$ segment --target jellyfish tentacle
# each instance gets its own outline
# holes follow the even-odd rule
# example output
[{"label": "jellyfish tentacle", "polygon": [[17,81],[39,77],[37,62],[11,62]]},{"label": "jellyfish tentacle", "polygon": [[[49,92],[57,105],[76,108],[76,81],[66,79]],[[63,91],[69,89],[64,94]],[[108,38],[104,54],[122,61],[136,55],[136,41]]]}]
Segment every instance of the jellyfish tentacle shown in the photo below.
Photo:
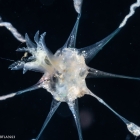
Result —
[{"label": "jellyfish tentacle", "polygon": [[140,127],[135,124],[134,123],[129,121],[125,118],[119,114],[108,105],[108,104],[103,101],[103,99],[102,99],[96,95],[94,94],[90,91],[86,94],[90,95],[95,98],[102,104],[108,108],[110,110],[118,117],[126,124],[128,131],[134,135],[135,136],[140,136]]},{"label": "jellyfish tentacle", "polygon": [[37,47],[35,43],[32,42],[27,33],[25,35],[26,44],[28,48],[36,48]]},{"label": "jellyfish tentacle", "polygon": [[75,48],[76,44],[76,39],[77,33],[79,22],[81,15],[81,11],[83,0],[75,0],[73,1],[75,10],[78,14],[76,22],[67,40],[63,47],[60,49],[63,50],[65,48]]},{"label": "jellyfish tentacle", "polygon": [[15,92],[5,95],[0,96],[0,100],[5,100],[9,98],[13,97],[17,95],[23,94],[23,93],[27,92],[41,88],[41,87],[38,83],[28,88]]},{"label": "jellyfish tentacle", "polygon": [[14,97],[16,94],[17,93],[11,93],[7,95],[4,95],[0,96],[0,100],[6,100],[6,99]]},{"label": "jellyfish tentacle", "polygon": [[37,84],[35,85],[34,85],[30,87],[23,90],[21,90],[17,92],[16,91],[16,95],[19,95],[24,93],[27,92],[41,88],[41,86]]},{"label": "jellyfish tentacle", "polygon": [[130,6],[130,10],[129,14],[127,14],[117,29],[112,33],[108,36],[102,40],[92,45],[85,47],[81,49],[79,49],[80,54],[81,53],[83,52],[85,57],[85,59],[87,63],[91,60],[92,60],[92,59],[105,45],[119,32],[122,28],[123,27],[125,26],[128,19],[135,13],[135,9],[140,6],[140,0],[136,0],[138,1]]},{"label": "jellyfish tentacle", "polygon": [[39,30],[38,30],[35,35],[34,38],[35,43],[37,44],[39,41]]},{"label": "jellyfish tentacle", "polygon": [[78,132],[79,140],[83,140],[81,128],[79,116],[78,102],[78,99],[76,99],[76,100],[72,102],[68,102],[69,108],[71,111],[73,115],[76,125]]},{"label": "jellyfish tentacle", "polygon": [[96,95],[94,94],[90,91],[88,94],[92,96],[98,100],[98,101],[104,105],[116,115],[125,123],[129,123],[129,121],[120,115],[115,111],[107,104],[102,100],[104,99],[102,99]]},{"label": "jellyfish tentacle", "polygon": [[78,50],[81,55],[82,53],[85,58],[86,63],[89,63],[96,55],[100,50],[102,50],[105,45],[121,30],[118,28],[116,30],[106,37],[100,41],[92,45],[79,49]]},{"label": "jellyfish tentacle", "polygon": [[17,30],[11,23],[2,21],[2,19],[0,16],[0,27],[3,26],[7,28],[13,35],[17,40],[23,43],[27,41],[26,40]]},{"label": "jellyfish tentacle", "polygon": [[121,75],[109,73],[98,70],[93,68],[89,68],[88,71],[87,79],[88,78],[120,78],[129,79],[136,80],[140,80],[140,78],[138,77],[133,77]]},{"label": "jellyfish tentacle", "polygon": [[73,0],[75,11],[76,9],[76,12],[80,14],[81,12],[81,11],[83,0]]},{"label": "jellyfish tentacle", "polygon": [[63,50],[65,48],[75,48],[76,44],[76,39],[77,33],[79,22],[81,16],[79,13],[75,24],[66,42],[62,48],[60,49]]},{"label": "jellyfish tentacle", "polygon": [[59,106],[61,102],[57,101],[58,100],[53,99],[51,105],[50,111],[49,114],[48,114],[46,119],[38,135],[36,139],[33,140],[39,140],[40,137],[45,128],[49,122],[52,117]]},{"label": "jellyfish tentacle", "polygon": [[125,26],[128,19],[135,13],[135,9],[139,7],[140,5],[140,0],[138,0],[130,6],[130,11],[129,12],[125,17],[121,23],[119,27],[120,28],[124,27]]}]

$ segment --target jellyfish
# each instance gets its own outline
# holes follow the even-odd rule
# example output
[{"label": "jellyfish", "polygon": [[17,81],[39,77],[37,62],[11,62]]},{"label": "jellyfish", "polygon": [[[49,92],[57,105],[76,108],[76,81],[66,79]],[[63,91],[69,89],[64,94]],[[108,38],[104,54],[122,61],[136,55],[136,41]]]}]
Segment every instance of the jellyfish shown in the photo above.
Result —
[{"label": "jellyfish", "polygon": [[[4,26],[13,34],[15,38],[21,42],[26,42],[27,47],[19,48],[15,51],[24,52],[24,56],[19,60],[10,65],[8,69],[15,70],[23,69],[23,75],[29,70],[38,72],[43,73],[43,75],[38,82],[34,85],[28,88],[11,93],[6,95],[0,96],[0,100],[2,101],[27,92],[42,88],[48,91],[52,95],[53,99],[51,105],[50,110],[39,133],[36,138],[31,140],[39,140],[44,130],[52,117],[62,102],[66,102],[73,115],[76,125],[78,133],[79,140],[83,140],[83,138],[80,123],[78,105],[78,98],[85,96],[83,95],[88,95],[93,97],[106,107],[120,119],[127,127],[128,131],[137,137],[140,135],[140,127],[132,122],[131,122],[118,113],[112,108],[101,98],[88,89],[85,79],[88,78],[119,78],[135,80],[140,80],[140,78],[114,74],[106,72],[93,68],[89,67],[88,64],[98,53],[126,24],[128,19],[135,13],[135,9],[140,6],[140,0],[138,0],[130,6],[130,12],[125,17],[116,30],[106,37],[92,45],[78,49],[76,47],[76,37],[80,19],[82,15],[81,12],[82,0],[74,0],[74,7],[78,15],[74,26],[67,40],[62,47],[53,54],[50,50],[45,43],[45,38],[46,32],[40,35],[38,30],[34,37],[34,42],[32,42],[28,35],[29,34],[25,34],[25,38],[21,35],[18,32],[13,26],[12,24],[5,22],[4,23],[1,19],[0,26]],[[28,54],[32,55],[28,57]]]}]

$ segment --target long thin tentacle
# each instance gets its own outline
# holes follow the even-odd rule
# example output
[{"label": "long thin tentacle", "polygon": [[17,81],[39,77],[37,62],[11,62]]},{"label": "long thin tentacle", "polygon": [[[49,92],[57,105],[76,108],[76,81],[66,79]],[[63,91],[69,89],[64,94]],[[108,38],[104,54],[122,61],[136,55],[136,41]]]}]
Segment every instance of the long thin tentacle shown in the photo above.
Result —
[{"label": "long thin tentacle", "polygon": [[73,0],[74,4],[74,9],[75,7],[76,12],[80,14],[81,12],[81,11],[83,0]]},{"label": "long thin tentacle", "polygon": [[13,35],[17,40],[23,43],[26,42],[26,41],[22,35],[18,32],[16,28],[14,28],[12,24],[8,22],[3,22],[1,16],[0,19],[0,26],[3,26],[7,28]]},{"label": "long thin tentacle", "polygon": [[110,110],[117,116],[126,124],[129,131],[135,136],[140,136],[140,127],[135,124],[134,123],[129,121],[125,118],[120,115],[114,110],[106,103],[100,98],[94,94],[93,94],[90,90],[88,94],[92,96],[98,100],[98,101],[104,105]]},{"label": "long thin tentacle", "polygon": [[63,47],[60,49],[69,48],[75,48],[76,43],[76,39],[77,33],[79,22],[81,15],[81,11],[83,0],[75,0],[73,1],[74,3],[74,7],[76,11],[78,14],[78,16],[75,24],[73,28],[71,33],[70,34],[70,35],[67,40]]},{"label": "long thin tentacle", "polygon": [[40,137],[43,131],[49,122],[55,112],[59,106],[61,102],[57,101],[54,99],[53,98],[51,106],[50,111],[42,127],[36,139],[32,139],[35,140],[39,140]]},{"label": "long thin tentacle", "polygon": [[140,6],[140,0],[136,0],[138,1],[136,2],[130,6],[130,10],[128,16],[127,14],[121,23],[119,27],[120,28],[124,27],[128,19],[135,13],[135,9]]},{"label": "long thin tentacle", "polygon": [[138,1],[130,6],[130,10],[129,14],[125,16],[125,17],[119,26],[115,31],[105,38],[98,42],[92,45],[85,47],[81,49],[79,49],[79,52],[82,54],[84,54],[85,60],[87,63],[92,59],[94,58],[92,57],[95,57],[98,52],[113,38],[122,28],[123,27],[125,26],[128,19],[135,13],[135,9],[140,6],[140,0],[136,0]]},{"label": "long thin tentacle", "polygon": [[78,101],[76,98],[76,100],[72,102],[68,102],[69,107],[72,113],[75,120],[75,121],[77,128],[78,132],[79,140],[83,140],[82,135],[81,126],[80,125],[79,112],[78,105]]},{"label": "long thin tentacle", "polygon": [[83,54],[85,58],[86,63],[90,62],[90,60],[92,60],[101,49],[115,36],[120,30],[120,28],[117,28],[115,31],[100,41],[92,45],[82,48],[78,50],[80,54]]},{"label": "long thin tentacle", "polygon": [[39,84],[38,83],[28,88],[15,92],[11,93],[7,95],[0,96],[0,100],[5,100],[9,98],[13,97],[17,95],[19,95],[26,92],[38,89],[39,88],[41,88]]},{"label": "long thin tentacle", "polygon": [[89,72],[87,76],[87,78],[122,78],[136,80],[140,80],[140,78],[134,77],[126,76],[115,74],[104,72],[93,68],[89,68],[88,71]]},{"label": "long thin tentacle", "polygon": [[60,49],[69,48],[75,48],[76,43],[76,39],[77,33],[79,22],[81,16],[79,13],[75,24],[73,28],[71,33],[70,34],[70,35],[67,40],[63,47]]}]

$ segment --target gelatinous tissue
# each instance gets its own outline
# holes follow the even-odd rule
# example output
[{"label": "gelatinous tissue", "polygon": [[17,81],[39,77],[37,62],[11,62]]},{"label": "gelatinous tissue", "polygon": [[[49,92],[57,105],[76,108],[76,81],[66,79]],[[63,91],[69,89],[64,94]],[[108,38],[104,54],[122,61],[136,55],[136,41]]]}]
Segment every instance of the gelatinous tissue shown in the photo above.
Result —
[{"label": "gelatinous tissue", "polygon": [[[77,31],[81,14],[82,0],[74,0],[74,8],[78,14],[76,22],[66,42],[62,48],[58,49],[54,55],[46,46],[45,41],[45,33],[39,36],[39,31],[37,31],[34,37],[34,43],[30,39],[26,33],[25,38],[13,27],[11,23],[4,22],[0,18],[0,26],[4,26],[13,34],[15,38],[21,42],[26,42],[27,47],[19,48],[15,51],[25,52],[25,55],[19,60],[8,67],[12,70],[16,70],[23,69],[23,74],[28,70],[37,71],[43,73],[43,75],[37,83],[31,87],[6,95],[0,96],[0,100],[4,100],[24,93],[30,91],[42,88],[46,89],[53,96],[53,100],[51,106],[50,111],[38,135],[34,140],[38,140],[46,126],[59,106],[63,102],[67,103],[74,117],[78,132],[79,140],[83,140],[80,124],[79,116],[77,99],[82,97],[85,95],[90,95],[98,100],[102,104],[104,105],[123,121],[126,125],[130,133],[131,133],[136,137],[140,135],[140,127],[123,117],[115,111],[106,103],[99,97],[93,93],[87,88],[86,84],[85,79],[90,77],[94,78],[99,77],[108,78],[112,77],[113,78],[123,78],[135,80],[140,80],[140,78],[126,76],[108,73],[87,66],[88,62],[92,60],[95,56],[114,36],[125,26],[127,21],[134,13],[136,8],[140,6],[140,0],[130,6],[130,10],[129,14],[125,16],[125,17],[117,29],[112,33],[100,41],[94,44],[80,49],[76,49],[75,47]],[[24,58],[24,57],[27,57],[26,62]],[[28,53],[32,54],[28,57]]]}]

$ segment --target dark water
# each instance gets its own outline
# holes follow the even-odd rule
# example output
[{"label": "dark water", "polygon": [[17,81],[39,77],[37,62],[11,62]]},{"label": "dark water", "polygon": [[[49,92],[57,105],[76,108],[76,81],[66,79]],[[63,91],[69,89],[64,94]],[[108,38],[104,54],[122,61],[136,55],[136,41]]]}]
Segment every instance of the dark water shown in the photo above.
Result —
[{"label": "dark water", "polygon": [[[11,22],[23,36],[27,32],[32,40],[37,30],[41,33],[47,32],[46,39],[46,44],[53,53],[64,44],[70,33],[76,20],[77,15],[73,7],[73,0],[55,0],[50,1],[34,0],[0,0],[0,15],[4,21]],[[0,135],[15,135],[16,140],[28,140],[37,136],[49,110],[52,98],[50,94],[44,90],[40,89],[0,102]],[[140,17],[140,9],[137,9],[135,15],[129,20],[127,24],[112,41],[107,44],[104,48],[89,64],[89,66],[104,71],[124,75],[140,77]],[[77,46],[78,48],[90,45],[100,40],[108,35],[116,29],[129,11],[129,6],[136,1],[132,0],[99,0],[83,0],[82,16],[80,21],[77,39]],[[84,140],[133,140],[135,139],[127,130],[125,125],[111,112],[92,97],[85,96],[79,100],[80,114]],[[124,117],[140,126],[140,81],[119,79],[87,79],[87,85],[90,90],[103,99],[113,108]],[[60,108],[55,114],[48,125],[43,134],[42,140],[78,140],[77,132],[73,118],[66,104],[63,103]],[[42,74],[34,72],[27,72],[24,76],[21,71],[12,71],[8,70],[8,67],[12,62],[0,59],[0,95],[6,94],[12,92],[26,88],[36,83],[41,78]],[[20,59],[23,54],[15,52],[16,48],[25,46],[26,45],[19,42],[4,28],[0,28],[0,57],[16,60]]]}]

